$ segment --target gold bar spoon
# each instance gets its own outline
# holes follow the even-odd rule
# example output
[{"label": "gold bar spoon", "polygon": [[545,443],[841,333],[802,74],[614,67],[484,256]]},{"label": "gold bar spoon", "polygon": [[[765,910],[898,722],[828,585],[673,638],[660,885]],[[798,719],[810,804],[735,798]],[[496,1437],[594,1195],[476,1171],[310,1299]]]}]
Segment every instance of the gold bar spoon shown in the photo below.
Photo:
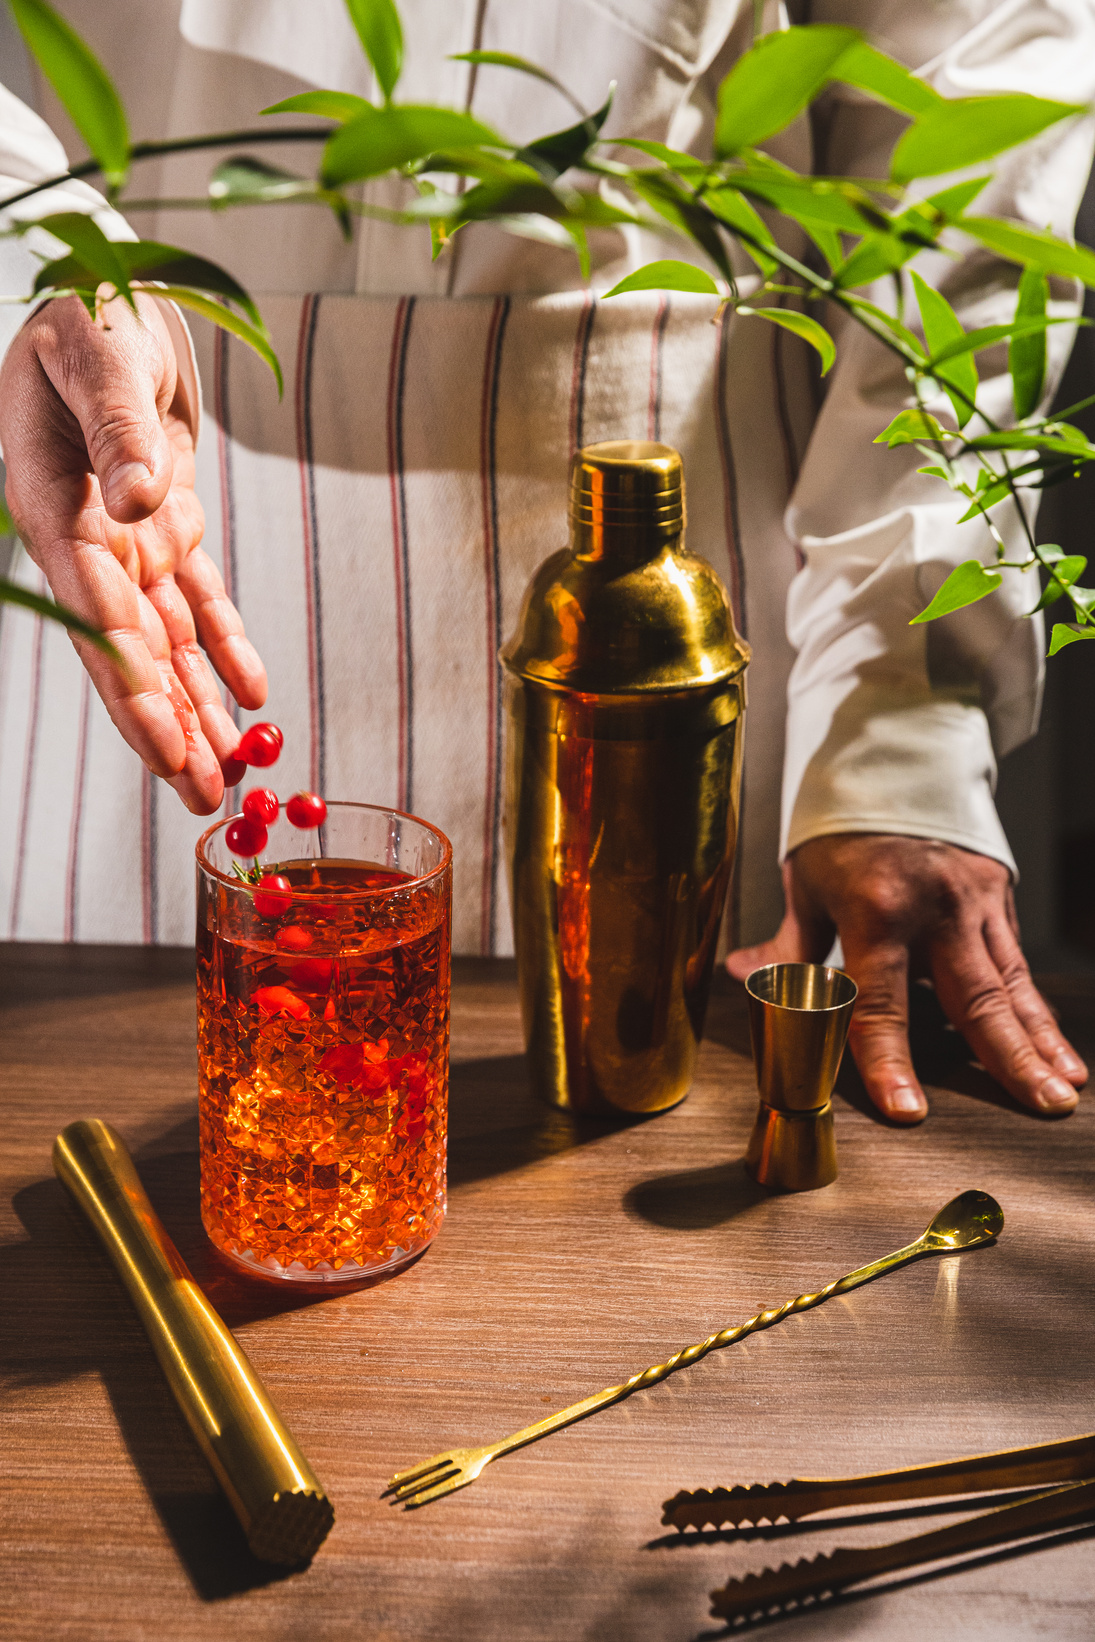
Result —
[{"label": "gold bar spoon", "polygon": [[666,1361],[568,1407],[493,1444],[479,1448],[449,1450],[393,1476],[383,1494],[412,1509],[452,1493],[474,1481],[490,1462],[628,1397],[637,1390],[655,1385],[680,1368],[689,1366],[713,1350],[725,1347],[752,1333],[773,1326],[787,1316],[813,1308],[834,1295],[843,1294],[879,1276],[925,1256],[959,1252],[994,1240],[1004,1227],[1004,1215],[997,1201],[985,1192],[970,1190],[957,1196],[936,1214],[920,1239],[830,1283],[816,1293],[801,1295],[777,1308],[765,1309],[741,1325],[726,1329],[680,1351]]}]

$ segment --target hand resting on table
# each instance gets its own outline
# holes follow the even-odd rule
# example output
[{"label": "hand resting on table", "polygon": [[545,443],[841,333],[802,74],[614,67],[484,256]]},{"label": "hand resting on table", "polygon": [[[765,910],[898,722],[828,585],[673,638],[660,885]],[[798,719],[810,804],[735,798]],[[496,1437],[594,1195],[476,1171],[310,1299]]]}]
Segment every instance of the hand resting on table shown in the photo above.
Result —
[{"label": "hand resting on table", "polygon": [[812,839],[795,850],[784,865],[787,913],[773,940],[732,953],[726,964],[730,974],[742,980],[755,968],[772,962],[823,961],[839,934],[846,969],[860,989],[848,1041],[871,1100],[895,1123],[917,1123],[927,1115],[927,1101],[912,1066],[908,1038],[908,979],[929,978],[951,1023],[962,1032],[981,1064],[1021,1103],[1044,1115],[1062,1115],[1075,1107],[1087,1068],[1060,1032],[1048,1006],[1035,987],[1021,949],[1009,872],[1000,862],[950,844],[913,837],[847,833]]}]

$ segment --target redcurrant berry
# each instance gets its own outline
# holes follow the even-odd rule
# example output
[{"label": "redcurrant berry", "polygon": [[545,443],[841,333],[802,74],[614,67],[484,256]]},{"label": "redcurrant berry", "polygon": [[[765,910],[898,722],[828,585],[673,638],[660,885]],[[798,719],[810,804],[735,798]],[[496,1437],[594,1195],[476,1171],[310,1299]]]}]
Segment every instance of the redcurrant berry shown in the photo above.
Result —
[{"label": "redcurrant berry", "polygon": [[325,802],[317,795],[302,791],[290,797],[285,806],[286,817],[291,824],[303,830],[311,829],[322,825],[326,818],[327,810]]},{"label": "redcurrant berry", "polygon": [[290,881],[282,874],[266,874],[260,881],[254,893],[254,907],[259,916],[266,918],[278,918],[288,911],[292,903],[291,886]]},{"label": "redcurrant berry", "polygon": [[225,789],[233,787],[240,783],[246,776],[248,767],[245,761],[241,758],[232,753],[220,762]]},{"label": "redcurrant berry", "polygon": [[244,734],[237,750],[237,756],[253,766],[264,767],[272,765],[280,755],[283,739],[282,733],[277,726],[269,723],[260,723],[251,726]]},{"label": "redcurrant berry", "polygon": [[268,840],[266,827],[242,816],[231,822],[225,830],[225,844],[232,853],[244,857],[257,857],[266,847]]},{"label": "redcurrant berry", "polygon": [[246,818],[261,825],[269,826],[276,821],[279,813],[279,800],[271,789],[253,788],[244,795],[241,807]]}]

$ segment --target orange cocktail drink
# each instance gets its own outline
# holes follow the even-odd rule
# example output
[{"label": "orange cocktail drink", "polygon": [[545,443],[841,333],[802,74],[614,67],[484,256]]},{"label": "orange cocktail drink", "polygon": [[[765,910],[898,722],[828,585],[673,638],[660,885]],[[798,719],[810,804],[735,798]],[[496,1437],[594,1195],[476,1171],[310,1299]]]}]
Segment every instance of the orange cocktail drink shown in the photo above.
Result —
[{"label": "orange cocktail drink", "polygon": [[397,1269],[426,1248],[444,1217],[450,978],[451,849],[442,833],[415,818],[370,806],[334,803],[318,831],[302,832],[281,819],[271,827],[262,872],[280,880],[274,891],[243,879],[224,843],[225,821],[210,829],[199,842],[197,956],[202,1220],[210,1239],[224,1255],[257,1275],[313,1282],[343,1281]]}]

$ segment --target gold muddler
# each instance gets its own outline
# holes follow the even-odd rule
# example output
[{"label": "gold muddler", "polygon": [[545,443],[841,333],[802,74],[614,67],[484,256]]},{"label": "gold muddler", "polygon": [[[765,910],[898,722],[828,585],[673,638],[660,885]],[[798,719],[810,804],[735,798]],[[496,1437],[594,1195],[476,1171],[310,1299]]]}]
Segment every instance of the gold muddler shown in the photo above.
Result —
[{"label": "gold muddler", "polygon": [[130,1294],[174,1396],[243,1528],[252,1552],[263,1561],[291,1564],[310,1559],[326,1537],[335,1519],[332,1505],[237,1344],[192,1277],[146,1196],[130,1155],[119,1135],[105,1121],[90,1119],[71,1123],[58,1135],[53,1148],[54,1170],[86,1215]]}]

